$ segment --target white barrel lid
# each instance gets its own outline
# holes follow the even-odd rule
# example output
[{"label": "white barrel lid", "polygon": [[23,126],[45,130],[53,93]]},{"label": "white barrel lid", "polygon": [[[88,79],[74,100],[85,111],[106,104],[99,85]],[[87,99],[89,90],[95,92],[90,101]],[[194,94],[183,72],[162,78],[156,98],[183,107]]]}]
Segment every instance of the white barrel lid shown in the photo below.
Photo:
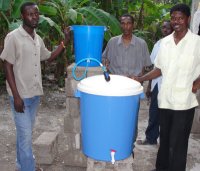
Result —
[{"label": "white barrel lid", "polygon": [[77,86],[77,89],[82,92],[90,94],[108,96],[128,96],[141,94],[143,91],[143,86],[138,82],[134,80],[124,76],[116,75],[110,75],[110,81],[108,82],[105,80],[104,75],[95,75],[97,76],[92,76],[84,79],[79,82]]}]

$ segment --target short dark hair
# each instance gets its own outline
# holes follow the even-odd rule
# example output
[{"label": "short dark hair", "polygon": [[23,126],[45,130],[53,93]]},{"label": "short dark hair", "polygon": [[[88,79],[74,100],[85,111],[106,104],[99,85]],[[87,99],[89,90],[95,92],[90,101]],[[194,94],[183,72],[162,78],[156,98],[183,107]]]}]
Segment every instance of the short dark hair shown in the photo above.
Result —
[{"label": "short dark hair", "polygon": [[120,17],[120,21],[121,23],[121,18],[124,17],[129,17],[131,20],[133,24],[134,22],[134,17],[130,14],[126,13],[128,14],[124,14]]},{"label": "short dark hair", "polygon": [[28,6],[32,6],[37,5],[36,3],[32,2],[26,2],[22,4],[20,8],[21,15],[22,14],[23,14],[26,7]]},{"label": "short dark hair", "polygon": [[170,11],[170,15],[175,11],[179,11],[183,13],[188,17],[191,15],[190,8],[188,5],[184,4],[178,4],[174,6],[173,6]]}]

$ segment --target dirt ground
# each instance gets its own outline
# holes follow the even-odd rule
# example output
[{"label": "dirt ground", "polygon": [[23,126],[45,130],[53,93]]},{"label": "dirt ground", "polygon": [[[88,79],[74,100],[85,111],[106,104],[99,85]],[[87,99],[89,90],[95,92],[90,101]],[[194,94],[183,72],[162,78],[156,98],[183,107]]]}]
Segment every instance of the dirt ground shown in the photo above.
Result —
[{"label": "dirt ground", "polygon": [[[64,88],[58,88],[55,83],[46,82],[43,84],[44,88],[44,96],[42,96],[39,111],[37,116],[34,130],[33,135],[33,141],[42,133],[46,131],[59,131],[60,135],[58,141],[59,145],[58,154],[55,160],[52,165],[47,166],[43,165],[44,171],[85,171],[85,168],[69,167],[65,165],[63,158],[64,154],[63,148],[67,148],[66,143],[67,138],[64,133],[64,116],[66,113],[66,106],[65,102],[66,100],[66,96]],[[15,128],[14,123],[12,119],[12,114],[10,110],[9,99],[5,87],[0,87],[0,171],[14,171],[15,167]],[[188,152],[188,156],[187,171],[200,171],[200,150],[199,146],[200,138],[200,134],[192,134],[190,140]],[[149,170],[149,164],[152,168],[154,167],[157,148],[137,146],[136,144],[136,152],[135,165],[141,165],[141,161],[145,168],[136,171],[145,171]],[[148,108],[147,101],[143,101],[141,104],[138,127],[138,138],[144,138],[144,134],[146,127],[148,119]],[[140,155],[144,152],[144,156]],[[153,160],[150,162],[148,161]]]},{"label": "dirt ground", "polygon": [[[65,92],[63,88],[59,88],[53,84],[53,86],[49,83],[44,84],[44,95],[41,99],[40,108],[38,114],[36,118],[35,128],[33,134],[33,142],[43,131],[59,131],[62,135],[63,131],[64,117],[66,110],[66,104],[65,106],[66,97]],[[0,92],[0,171],[7,171],[14,170],[15,164],[15,128],[10,109],[9,100],[5,87],[1,87]],[[57,161],[58,162],[62,164],[62,160],[58,155],[55,161],[55,166]],[[65,142],[61,139],[59,139],[59,142]],[[62,153],[62,149],[59,152],[60,156]],[[64,138],[63,135],[59,137]]]}]

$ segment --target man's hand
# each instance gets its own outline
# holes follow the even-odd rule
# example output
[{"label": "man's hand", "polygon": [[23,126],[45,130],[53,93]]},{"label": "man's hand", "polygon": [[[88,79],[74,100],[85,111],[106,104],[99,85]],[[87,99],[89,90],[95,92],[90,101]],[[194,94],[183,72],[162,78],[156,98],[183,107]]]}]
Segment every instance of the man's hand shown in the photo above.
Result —
[{"label": "man's hand", "polygon": [[200,78],[196,79],[193,83],[192,90],[193,93],[196,93],[199,88],[200,90]]},{"label": "man's hand", "polygon": [[23,99],[22,101],[21,97],[15,97],[14,100],[14,105],[15,111],[20,113],[24,113],[24,108],[25,110]]},{"label": "man's hand", "polygon": [[102,59],[102,63],[106,68],[108,72],[109,68],[110,63],[109,59],[105,58]]},{"label": "man's hand", "polygon": [[142,78],[138,76],[130,76],[130,78],[141,83],[144,81],[140,79]]},{"label": "man's hand", "polygon": [[24,111],[24,105],[23,101],[20,96],[18,91],[17,88],[16,84],[15,79],[13,68],[13,64],[12,64],[5,60],[4,63],[4,67],[6,75],[6,79],[11,89],[13,95],[14,101],[14,107],[17,113],[18,112],[23,113]]}]

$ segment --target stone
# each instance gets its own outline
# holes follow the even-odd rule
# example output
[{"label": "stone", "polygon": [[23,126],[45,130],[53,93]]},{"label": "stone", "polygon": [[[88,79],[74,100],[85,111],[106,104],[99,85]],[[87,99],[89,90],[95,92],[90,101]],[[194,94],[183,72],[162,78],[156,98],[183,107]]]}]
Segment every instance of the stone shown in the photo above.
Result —
[{"label": "stone", "polygon": [[75,93],[77,89],[77,84],[80,83],[72,78],[66,78],[65,81],[65,90],[68,98],[69,97],[75,97]]},{"label": "stone", "polygon": [[66,100],[66,109],[67,111],[66,116],[69,117],[76,118],[80,116],[80,102],[79,98],[71,97],[67,97]]},{"label": "stone", "polygon": [[38,164],[52,164],[58,151],[58,132],[43,132],[33,143],[33,150],[34,148],[36,160]]},{"label": "stone", "polygon": [[82,150],[68,150],[64,152],[64,157],[63,155],[64,160],[64,164],[70,166],[82,167],[86,167],[87,165],[87,157],[80,151]]},{"label": "stone", "polygon": [[77,150],[79,149],[80,151],[81,147],[81,135],[77,133],[78,134],[74,133],[65,133],[66,139],[66,143],[65,141],[67,149],[68,150]]},{"label": "stone", "polygon": [[77,118],[73,117],[65,117],[64,120],[64,132],[67,133],[80,133],[81,131],[80,121],[80,117],[75,117]]},{"label": "stone", "polygon": [[133,159],[132,154],[131,156],[123,160],[116,161],[113,165],[111,162],[99,161],[97,161],[93,159],[89,158],[87,160],[87,171],[133,171]]}]

